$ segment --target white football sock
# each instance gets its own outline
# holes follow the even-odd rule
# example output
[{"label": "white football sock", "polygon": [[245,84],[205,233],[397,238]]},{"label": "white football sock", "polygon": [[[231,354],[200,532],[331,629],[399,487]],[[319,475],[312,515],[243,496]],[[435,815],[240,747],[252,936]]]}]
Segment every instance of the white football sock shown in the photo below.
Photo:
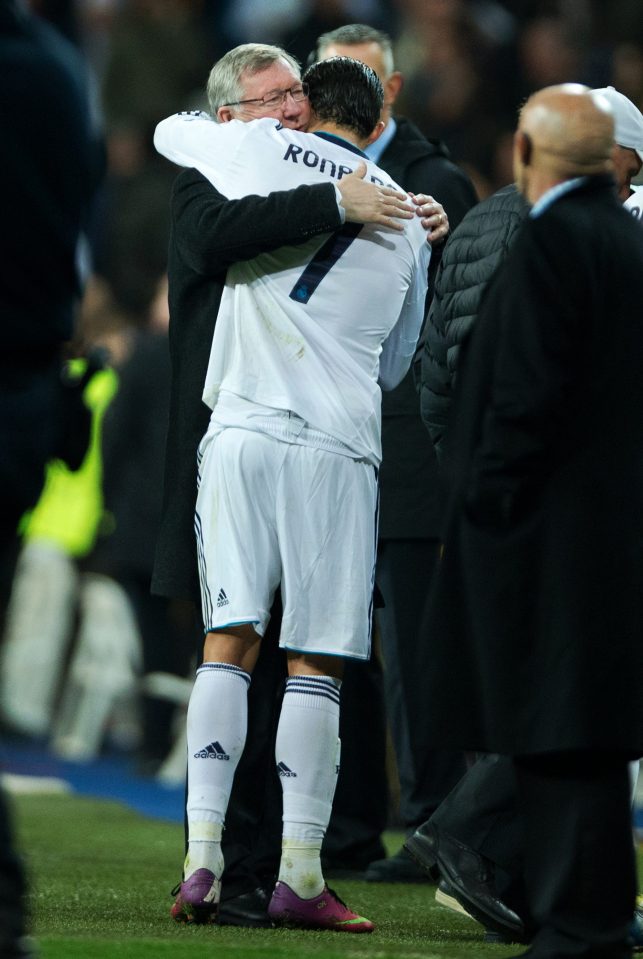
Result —
[{"label": "white football sock", "polygon": [[188,789],[187,810],[189,842],[183,877],[188,878],[197,868],[208,867],[219,879],[223,871],[223,857],[221,851],[221,835],[235,771],[245,744],[247,728],[247,692],[250,681],[250,674],[235,666],[223,663],[206,663],[198,669],[188,708],[187,723],[188,769]]},{"label": "white football sock", "polygon": [[289,885],[300,898],[312,898],[322,892],[324,885],[320,859],[321,845],[329,822],[339,767],[339,699],[340,681],[330,677],[299,675],[288,678],[277,732],[276,747],[277,770],[281,779],[283,795],[283,828],[282,853],[278,878]]}]

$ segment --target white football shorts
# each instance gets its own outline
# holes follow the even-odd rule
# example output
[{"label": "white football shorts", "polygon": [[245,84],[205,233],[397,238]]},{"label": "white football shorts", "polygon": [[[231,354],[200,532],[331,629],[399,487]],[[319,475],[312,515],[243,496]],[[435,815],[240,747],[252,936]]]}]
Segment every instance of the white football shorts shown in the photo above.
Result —
[{"label": "white football shorts", "polygon": [[373,465],[327,450],[285,442],[266,434],[238,428],[226,428],[206,438],[200,450],[199,485],[195,520],[204,624],[207,631],[251,623],[261,636],[265,633],[275,592],[281,582],[283,612],[280,645],[288,650],[369,659],[376,541],[377,478]]}]

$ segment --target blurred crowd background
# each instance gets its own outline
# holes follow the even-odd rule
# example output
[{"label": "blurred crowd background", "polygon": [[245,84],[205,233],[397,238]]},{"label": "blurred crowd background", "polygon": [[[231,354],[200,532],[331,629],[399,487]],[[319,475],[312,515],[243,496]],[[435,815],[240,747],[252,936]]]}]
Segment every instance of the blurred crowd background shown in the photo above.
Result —
[{"label": "blurred crowd background", "polygon": [[[454,160],[470,174],[481,199],[511,180],[511,141],[519,106],[530,93],[546,85],[574,80],[599,88],[612,84],[643,110],[643,18],[638,0],[374,0],[25,0],[29,7],[64,33],[85,55],[97,122],[104,132],[108,168],[90,228],[91,269],[80,313],[75,350],[89,365],[85,398],[92,411],[92,443],[81,469],[73,473],[60,463],[51,465],[41,503],[24,522],[24,548],[5,629],[0,672],[3,723],[23,736],[51,737],[59,752],[86,759],[104,747],[107,738],[137,753],[141,767],[157,774],[173,744],[175,713],[182,708],[197,640],[186,608],[148,597],[155,533],[161,503],[165,422],[169,390],[166,277],[170,189],[177,170],[153,152],[152,133],[159,120],[178,110],[205,107],[204,87],[211,64],[231,47],[249,40],[281,44],[305,65],[318,35],[345,24],[362,21],[390,33],[404,84],[396,111],[412,119],[428,138],[444,140]],[[166,773],[181,779],[180,763]]]},{"label": "blurred crowd background", "polygon": [[346,23],[365,22],[384,30],[393,37],[397,66],[406,80],[396,110],[413,120],[427,137],[444,140],[456,162],[469,172],[482,198],[511,180],[510,148],[517,110],[528,94],[547,85],[574,79],[596,88],[612,84],[639,106],[643,106],[643,22],[640,0],[407,0],[29,0],[36,12],[56,23],[85,52],[95,81],[97,106],[103,116],[108,146],[109,170],[92,240],[96,273],[107,280],[120,308],[139,316],[149,304],[164,266],[168,229],[168,196],[175,169],[154,154],[151,134],[158,120],[177,110],[204,106],[204,86],[211,64],[229,48],[244,41],[279,43],[305,64],[319,34]]}]

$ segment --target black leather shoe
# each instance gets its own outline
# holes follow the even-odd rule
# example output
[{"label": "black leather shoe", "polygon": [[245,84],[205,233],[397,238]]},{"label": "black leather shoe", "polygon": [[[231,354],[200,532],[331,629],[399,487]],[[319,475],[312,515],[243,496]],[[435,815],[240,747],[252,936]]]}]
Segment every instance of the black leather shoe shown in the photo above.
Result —
[{"label": "black leather shoe", "polygon": [[465,909],[454,895],[449,883],[441,878],[436,889],[435,898],[436,903],[442,906],[460,914],[473,921],[475,921]]},{"label": "black leather shoe", "polygon": [[227,925],[260,928],[272,928],[274,924],[268,915],[267,911],[270,900],[270,894],[261,887],[257,888],[220,902],[218,910],[217,923],[221,925]]},{"label": "black leather shoe", "polygon": [[369,864],[364,874],[364,879],[369,882],[414,883],[428,882],[429,878],[424,871],[409,855],[403,847],[397,853],[389,858],[377,860]]},{"label": "black leather shoe", "polygon": [[435,827],[428,822],[421,826],[404,842],[403,847],[412,858],[429,877],[434,876],[438,870],[437,857],[437,839]]},{"label": "black leather shoe", "polygon": [[[446,880],[440,879],[435,895],[435,899],[438,904],[443,906],[466,917],[472,921],[476,921],[472,917],[455,897],[450,886]],[[485,943],[500,944],[513,944],[516,938],[505,932],[499,932],[485,927],[483,940]]]},{"label": "black leather shoe", "polygon": [[493,863],[469,847],[427,822],[408,838],[404,845],[407,850],[425,871],[428,866],[436,862],[442,876],[448,883],[454,896],[471,916],[488,929],[511,936],[514,942],[524,941],[525,931],[522,919],[500,899],[495,893]]}]

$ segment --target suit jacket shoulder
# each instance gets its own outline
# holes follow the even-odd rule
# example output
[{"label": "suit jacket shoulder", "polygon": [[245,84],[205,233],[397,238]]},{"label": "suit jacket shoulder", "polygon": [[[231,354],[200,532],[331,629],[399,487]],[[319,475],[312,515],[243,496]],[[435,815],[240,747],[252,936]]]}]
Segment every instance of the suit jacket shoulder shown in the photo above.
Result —
[{"label": "suit jacket shoulder", "polygon": [[396,133],[380,159],[380,165],[406,190],[416,193],[430,193],[446,208],[452,229],[455,229],[465,214],[478,200],[475,189],[467,173],[453,161],[447,148],[441,141],[427,139],[416,126],[404,117],[396,117]]}]

